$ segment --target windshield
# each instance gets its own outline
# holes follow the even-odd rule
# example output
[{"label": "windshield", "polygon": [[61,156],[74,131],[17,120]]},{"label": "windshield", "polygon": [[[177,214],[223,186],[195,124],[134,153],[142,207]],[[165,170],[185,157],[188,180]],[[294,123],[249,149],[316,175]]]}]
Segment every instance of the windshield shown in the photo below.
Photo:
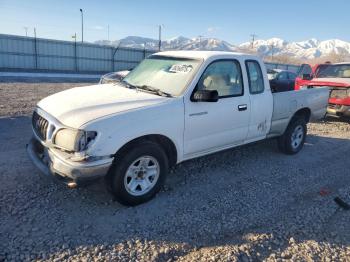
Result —
[{"label": "windshield", "polygon": [[350,78],[350,64],[343,64],[333,65],[329,64],[331,65],[323,65],[320,67],[318,69],[315,76],[317,78]]},{"label": "windshield", "polygon": [[278,72],[274,71],[269,71],[267,75],[268,75],[268,79],[271,80],[272,80],[276,78],[278,74]]},{"label": "windshield", "polygon": [[189,82],[192,78],[201,63],[201,60],[190,59],[159,56],[154,55],[144,60],[131,72],[124,78],[124,82],[125,82],[133,86],[147,86],[175,96],[180,95],[184,90]]}]

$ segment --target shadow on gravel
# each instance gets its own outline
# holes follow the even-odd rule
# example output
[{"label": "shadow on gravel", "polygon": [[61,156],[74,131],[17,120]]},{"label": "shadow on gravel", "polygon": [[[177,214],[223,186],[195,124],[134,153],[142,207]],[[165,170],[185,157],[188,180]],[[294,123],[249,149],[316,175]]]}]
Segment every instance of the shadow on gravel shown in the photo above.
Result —
[{"label": "shadow on gravel", "polygon": [[350,124],[350,117],[338,117],[326,116],[325,121],[326,122],[333,123],[337,123],[341,122],[342,123],[346,123]]},{"label": "shadow on gravel", "polygon": [[[169,246],[169,252],[158,252],[156,260],[161,261],[220,246],[237,246],[238,249],[232,252],[243,260],[247,256],[260,260],[268,257],[272,254],[285,251],[284,258],[290,258],[288,249],[295,243],[314,241],[335,246],[349,246],[349,238],[350,232],[346,221],[350,218],[348,213],[338,211],[333,199],[345,187],[350,188],[349,166],[344,164],[350,151],[350,143],[348,139],[340,139],[310,135],[302,152],[294,156],[287,156],[279,153],[273,139],[241,147],[182,163],[172,171],[162,192],[151,202],[135,207],[125,207],[113,201],[111,197],[106,191],[102,180],[92,185],[72,190],[48,180],[41,179],[27,157],[25,151],[25,145],[31,135],[30,117],[17,117],[15,118],[0,118],[0,189],[1,193],[0,226],[0,255],[8,259],[21,260],[21,255],[38,259],[53,256],[65,258],[80,253],[88,252],[94,256],[108,252],[116,252],[120,245],[127,247],[139,254],[137,241],[152,243],[158,247]],[[329,189],[329,194],[321,196],[319,192],[323,188]],[[124,256],[130,259],[135,258],[128,253]]]}]

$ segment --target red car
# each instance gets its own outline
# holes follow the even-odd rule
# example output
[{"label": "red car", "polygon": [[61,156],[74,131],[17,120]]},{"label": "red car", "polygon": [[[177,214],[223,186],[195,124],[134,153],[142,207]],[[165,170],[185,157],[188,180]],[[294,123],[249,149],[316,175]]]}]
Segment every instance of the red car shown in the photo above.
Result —
[{"label": "red car", "polygon": [[297,78],[295,84],[295,89],[298,90],[305,88],[319,87],[323,86],[327,86],[331,89],[328,108],[327,113],[331,115],[342,116],[350,117],[350,63],[340,63],[336,64],[320,64],[313,67],[304,63],[299,70]]},{"label": "red car", "polygon": [[300,90],[301,87],[307,85],[305,84],[309,83],[312,78],[314,74],[317,70],[320,65],[318,65],[318,64],[312,67],[311,65],[307,64],[302,64],[299,69],[297,73],[297,77],[295,80],[295,90]]}]

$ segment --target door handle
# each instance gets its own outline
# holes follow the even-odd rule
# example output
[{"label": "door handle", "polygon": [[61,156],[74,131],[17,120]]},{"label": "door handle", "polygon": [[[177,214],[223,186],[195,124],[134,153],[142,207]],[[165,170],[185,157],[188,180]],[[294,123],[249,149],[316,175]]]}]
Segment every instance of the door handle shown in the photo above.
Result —
[{"label": "door handle", "polygon": [[239,111],[243,111],[247,110],[247,104],[241,104],[243,105],[238,105],[238,109]]}]

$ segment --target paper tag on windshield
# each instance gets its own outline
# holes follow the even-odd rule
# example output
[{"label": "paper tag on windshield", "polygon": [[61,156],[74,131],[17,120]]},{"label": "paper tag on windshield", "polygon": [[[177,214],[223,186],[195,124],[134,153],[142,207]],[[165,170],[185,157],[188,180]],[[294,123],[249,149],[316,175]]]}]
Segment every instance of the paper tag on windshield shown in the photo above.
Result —
[{"label": "paper tag on windshield", "polygon": [[177,64],[170,67],[169,72],[174,73],[187,73],[191,72],[193,68],[192,65],[185,65]]}]

